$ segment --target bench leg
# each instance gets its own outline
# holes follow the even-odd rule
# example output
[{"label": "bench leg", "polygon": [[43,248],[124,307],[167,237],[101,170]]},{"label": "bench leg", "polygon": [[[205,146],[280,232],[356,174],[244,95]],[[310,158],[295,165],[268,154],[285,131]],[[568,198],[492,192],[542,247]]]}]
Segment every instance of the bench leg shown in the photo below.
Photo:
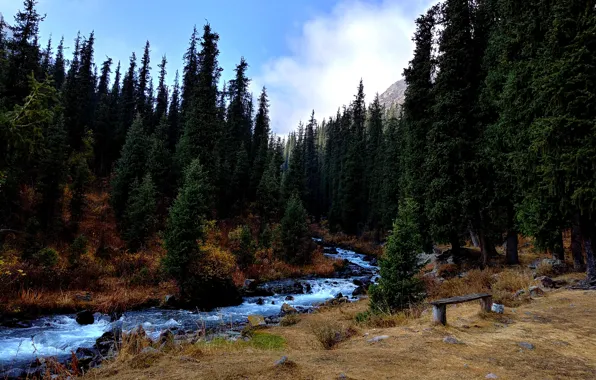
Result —
[{"label": "bench leg", "polygon": [[492,308],[492,304],[493,304],[491,295],[488,297],[487,297],[480,299],[481,307],[482,311],[487,312],[491,312]]},{"label": "bench leg", "polygon": [[446,325],[446,305],[433,305],[433,323],[438,324]]}]

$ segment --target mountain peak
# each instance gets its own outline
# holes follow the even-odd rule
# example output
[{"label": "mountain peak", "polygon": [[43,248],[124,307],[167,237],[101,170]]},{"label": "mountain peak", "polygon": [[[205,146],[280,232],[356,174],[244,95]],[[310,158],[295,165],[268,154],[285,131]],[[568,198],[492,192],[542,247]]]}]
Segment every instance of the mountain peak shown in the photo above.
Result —
[{"label": "mountain peak", "polygon": [[380,103],[387,109],[403,104],[405,97],[406,84],[404,79],[401,79],[391,85],[388,89],[379,96]]}]

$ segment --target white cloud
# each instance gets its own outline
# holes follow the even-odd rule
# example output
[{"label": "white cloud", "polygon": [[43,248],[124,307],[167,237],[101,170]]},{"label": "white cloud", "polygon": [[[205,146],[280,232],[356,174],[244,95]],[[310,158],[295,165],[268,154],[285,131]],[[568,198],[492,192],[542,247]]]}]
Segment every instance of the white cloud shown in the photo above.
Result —
[{"label": "white cloud", "polygon": [[396,1],[385,0],[380,4],[373,4],[360,0],[342,0],[330,14],[317,16],[303,24],[300,35],[288,41],[290,54],[272,59],[261,68],[261,74],[254,79],[255,90],[264,85],[268,88],[271,106],[271,117],[274,131],[281,135],[295,129],[300,120],[307,120],[313,108],[319,121],[335,114],[339,106],[350,103],[356,92],[359,80],[363,79],[367,102],[371,101],[376,92],[382,93],[393,83],[399,79],[411,56],[414,48],[411,38],[415,29],[415,18],[431,5],[430,1],[417,1],[415,12],[406,12],[405,5]]}]

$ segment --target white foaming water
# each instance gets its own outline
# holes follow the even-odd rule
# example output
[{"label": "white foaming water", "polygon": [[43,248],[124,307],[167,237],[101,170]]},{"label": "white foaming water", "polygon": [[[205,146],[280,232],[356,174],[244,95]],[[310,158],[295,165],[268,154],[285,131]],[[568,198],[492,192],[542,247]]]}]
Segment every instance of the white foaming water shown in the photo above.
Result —
[{"label": "white foaming water", "polygon": [[[213,327],[219,324],[232,325],[245,322],[249,315],[278,316],[283,302],[298,308],[307,308],[335,297],[340,293],[349,297],[357,286],[353,284],[353,278],[323,278],[321,279],[297,279],[301,284],[310,285],[310,291],[306,294],[278,294],[266,297],[247,297],[241,305],[226,307],[207,312],[199,313],[187,310],[167,310],[154,308],[138,311],[126,312],[118,322],[125,332],[141,324],[151,338],[156,339],[163,330],[168,329],[188,331],[195,331],[203,326]],[[43,318],[33,321],[33,328],[10,328],[0,327],[0,373],[4,367],[9,368],[11,364],[29,362],[37,357],[50,356],[65,357],[80,347],[89,348],[95,344],[96,339],[112,327],[106,316],[98,318],[93,325],[80,326],[75,320],[73,315]],[[338,254],[328,256],[347,260],[366,269],[377,272],[377,268],[364,260],[365,256],[348,250],[337,249]],[[289,296],[290,300],[285,300]]]},{"label": "white foaming water", "polygon": [[7,364],[14,360],[20,362],[26,360],[32,360],[39,356],[63,356],[68,355],[79,347],[91,347],[97,338],[103,334],[110,324],[104,320],[98,320],[94,324],[83,326],[79,325],[73,318],[66,316],[60,316],[53,318],[43,318],[34,322],[33,327],[21,329],[0,328],[0,364]]}]

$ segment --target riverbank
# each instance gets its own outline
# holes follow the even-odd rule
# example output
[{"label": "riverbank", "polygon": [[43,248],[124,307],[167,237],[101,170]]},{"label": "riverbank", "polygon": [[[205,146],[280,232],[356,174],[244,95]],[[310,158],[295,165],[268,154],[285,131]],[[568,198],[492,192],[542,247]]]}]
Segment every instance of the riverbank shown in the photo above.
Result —
[{"label": "riverbank", "polygon": [[[142,354],[127,354],[87,374],[87,379],[144,379],[157,378],[180,379],[228,379],[235,378],[258,379],[426,379],[431,378],[454,379],[543,379],[548,378],[593,379],[596,373],[596,336],[594,291],[560,289],[548,292],[545,296],[537,297],[516,308],[505,308],[505,314],[481,315],[477,304],[470,303],[448,308],[449,324],[445,327],[432,325],[429,309],[423,309],[420,315],[395,318],[396,325],[389,327],[378,327],[356,322],[356,316],[368,308],[367,300],[325,309],[313,314],[301,315],[295,325],[287,327],[279,326],[264,328],[260,333],[267,336],[256,343],[239,342],[235,343],[215,342],[210,344],[186,345],[174,349],[156,352],[149,350]],[[327,325],[331,330],[341,327],[352,330],[352,335],[329,350],[325,349],[313,331]]]}]

